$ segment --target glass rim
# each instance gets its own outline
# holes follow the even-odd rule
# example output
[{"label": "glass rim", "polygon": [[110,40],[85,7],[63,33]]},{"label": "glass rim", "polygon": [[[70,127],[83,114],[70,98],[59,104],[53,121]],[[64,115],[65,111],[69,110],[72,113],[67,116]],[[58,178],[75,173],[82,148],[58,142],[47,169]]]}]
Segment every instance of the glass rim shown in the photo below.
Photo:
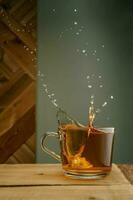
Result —
[{"label": "glass rim", "polygon": [[97,127],[98,130],[103,131],[106,133],[114,133],[115,128],[113,127]]}]

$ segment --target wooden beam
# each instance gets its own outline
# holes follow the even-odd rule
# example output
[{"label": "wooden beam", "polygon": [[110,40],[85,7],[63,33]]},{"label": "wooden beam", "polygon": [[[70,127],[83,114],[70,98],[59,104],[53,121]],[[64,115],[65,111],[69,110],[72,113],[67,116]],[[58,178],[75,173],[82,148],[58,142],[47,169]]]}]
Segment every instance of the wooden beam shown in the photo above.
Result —
[{"label": "wooden beam", "polygon": [[23,144],[13,155],[18,161],[20,163],[33,163],[35,160],[35,153],[33,153],[33,151],[25,144]]},{"label": "wooden beam", "polygon": [[27,139],[33,134],[34,134],[35,128],[35,107],[32,107],[25,115],[14,124],[12,128],[8,130],[5,134],[0,137],[0,163],[4,163],[21,145],[26,142]]},{"label": "wooden beam", "polygon": [[8,80],[12,77],[13,74],[6,64],[4,62],[0,62],[0,70],[3,74]]},{"label": "wooden beam", "polygon": [[0,14],[1,20],[15,35],[22,41],[33,51],[36,49],[36,41],[28,31],[27,33],[25,27],[21,25],[16,21],[14,19],[10,14],[9,15],[1,5],[0,7]]},{"label": "wooden beam", "polygon": [[[8,42],[10,43],[2,44],[1,45],[1,46],[7,55],[13,59],[13,61],[14,59],[19,68],[20,66],[34,81],[36,78],[36,64],[34,60],[35,56],[36,55],[31,51],[26,51],[21,43],[15,42]],[[30,53],[32,52],[32,54]]]},{"label": "wooden beam", "polygon": [[1,23],[0,24],[0,43],[2,43],[6,41],[13,40],[15,39],[16,35],[13,34],[5,24]]},{"label": "wooden beam", "polygon": [[24,73],[23,74],[22,70],[18,70],[18,71],[14,73],[15,74],[11,77],[10,81],[5,82],[3,85],[0,85],[0,99],[2,96],[3,95],[8,91],[9,91],[10,88],[22,77]]},{"label": "wooden beam", "polygon": [[35,142],[36,144],[35,139],[35,134],[31,136],[26,142],[27,146],[35,153]]},{"label": "wooden beam", "polygon": [[8,106],[4,108],[0,114],[0,136],[4,135],[9,129],[11,129],[16,122],[17,121],[30,109],[35,105],[35,85],[33,84],[31,84],[24,92],[23,94],[13,102],[11,102]]},{"label": "wooden beam", "polygon": [[19,79],[17,83],[14,83],[16,84],[11,87],[13,88],[10,88],[10,91],[0,98],[0,107],[7,107],[11,104],[12,106],[16,101],[17,103],[17,99],[20,99],[23,94],[24,91],[25,93],[25,91],[32,82],[30,78],[26,75],[25,75],[20,79]]}]

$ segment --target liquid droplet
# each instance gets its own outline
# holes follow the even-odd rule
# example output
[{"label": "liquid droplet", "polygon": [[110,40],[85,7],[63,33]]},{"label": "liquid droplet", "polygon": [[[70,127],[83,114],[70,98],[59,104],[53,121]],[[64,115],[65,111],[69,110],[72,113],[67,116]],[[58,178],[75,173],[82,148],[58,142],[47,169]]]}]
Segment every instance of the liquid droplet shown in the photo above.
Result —
[{"label": "liquid droplet", "polygon": [[74,9],[74,12],[77,13],[77,9]]},{"label": "liquid droplet", "polygon": [[89,79],[90,78],[89,74],[86,78]]},{"label": "liquid droplet", "polygon": [[44,86],[42,87],[47,88],[47,85],[45,84],[42,85]]},{"label": "liquid droplet", "polygon": [[103,48],[106,46],[102,45],[102,49]]},{"label": "liquid droplet", "polygon": [[98,63],[100,60],[100,58],[97,58]]},{"label": "liquid droplet", "polygon": [[114,99],[114,96],[111,95],[110,98],[113,99]]},{"label": "liquid droplet", "polygon": [[105,107],[107,104],[107,102],[104,102],[102,106],[103,107]]},{"label": "liquid droplet", "polygon": [[45,87],[45,92],[48,93],[48,89],[46,88]]},{"label": "liquid droplet", "polygon": [[79,35],[79,32],[76,32],[76,35]]},{"label": "liquid droplet", "polygon": [[88,85],[88,88],[92,88],[92,85]]},{"label": "liquid droplet", "polygon": [[86,50],[84,49],[83,48],[82,53],[86,53]]},{"label": "liquid droplet", "polygon": [[75,25],[79,24],[75,21],[74,24]]},{"label": "liquid droplet", "polygon": [[99,113],[101,111],[98,107],[98,109],[96,109],[96,113]]},{"label": "liquid droplet", "polygon": [[98,78],[102,78],[101,74],[100,76],[99,74]]},{"label": "liquid droplet", "polygon": [[101,88],[103,88],[103,85],[98,86]]}]

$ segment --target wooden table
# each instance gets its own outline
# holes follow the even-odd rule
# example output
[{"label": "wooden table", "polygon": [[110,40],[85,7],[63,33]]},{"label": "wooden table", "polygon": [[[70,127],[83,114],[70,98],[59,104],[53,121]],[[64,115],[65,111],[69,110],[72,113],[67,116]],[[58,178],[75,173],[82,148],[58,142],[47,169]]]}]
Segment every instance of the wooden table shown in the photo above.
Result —
[{"label": "wooden table", "polygon": [[[109,175],[104,178],[100,180],[75,180],[64,176],[61,168],[60,164],[27,164],[8,165],[4,164],[0,166],[0,200],[61,200],[105,200],[133,200],[133,186],[121,171],[119,167],[114,164],[113,165],[112,171]],[[129,175],[132,174],[133,170],[133,166],[131,166]],[[123,166],[123,171],[125,167],[127,167]]]}]

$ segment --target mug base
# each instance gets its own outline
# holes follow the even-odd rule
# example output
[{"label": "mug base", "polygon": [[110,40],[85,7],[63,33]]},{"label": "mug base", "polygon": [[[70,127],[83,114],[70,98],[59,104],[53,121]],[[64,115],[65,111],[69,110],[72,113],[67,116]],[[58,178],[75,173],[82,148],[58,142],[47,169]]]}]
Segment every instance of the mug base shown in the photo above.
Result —
[{"label": "mug base", "polygon": [[64,172],[65,176],[69,177],[73,179],[85,179],[83,180],[92,179],[101,179],[107,175],[108,173],[103,172],[99,173],[84,173],[80,174],[82,173],[72,172],[66,171]]}]

